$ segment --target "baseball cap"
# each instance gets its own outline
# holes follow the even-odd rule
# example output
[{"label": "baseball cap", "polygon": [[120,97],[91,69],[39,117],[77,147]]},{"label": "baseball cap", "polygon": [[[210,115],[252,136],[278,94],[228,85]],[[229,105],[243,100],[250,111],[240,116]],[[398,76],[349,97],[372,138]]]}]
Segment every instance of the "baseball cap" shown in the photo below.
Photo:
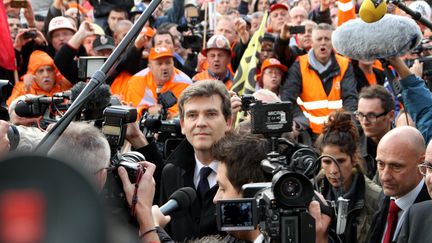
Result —
[{"label": "baseball cap", "polygon": [[109,36],[105,35],[98,35],[94,41],[93,42],[93,49],[94,51],[98,51],[106,49],[111,49],[112,51],[115,47],[115,43],[113,38]]},{"label": "baseball cap", "polygon": [[409,7],[411,10],[419,12],[423,17],[429,20],[431,17],[431,8],[427,2],[423,1],[413,1],[409,6]]},{"label": "baseball cap", "polygon": [[92,23],[91,24],[91,25],[93,29],[95,34],[98,35],[105,35],[105,33],[103,29],[98,24]]},{"label": "baseball cap", "polygon": [[154,47],[156,48],[151,48],[150,51],[148,59],[150,60],[154,60],[165,57],[173,57],[173,53],[172,52],[169,48],[163,47]]},{"label": "baseball cap", "polygon": [[60,29],[67,29],[71,30],[75,33],[77,31],[76,29],[68,18],[61,16],[56,16],[58,17],[54,17],[49,23],[48,31],[48,35],[51,35],[52,31]]},{"label": "baseball cap", "polygon": [[265,69],[271,67],[276,67],[283,71],[284,72],[286,72],[288,69],[285,65],[281,64],[279,60],[275,58],[266,58],[261,66],[261,70],[260,75],[256,78],[260,80],[262,76]]},{"label": "baseball cap", "polygon": [[286,9],[284,10],[289,11],[289,9],[287,5],[283,3],[274,3],[276,4],[272,4],[270,7],[270,12],[272,12],[277,9]]}]

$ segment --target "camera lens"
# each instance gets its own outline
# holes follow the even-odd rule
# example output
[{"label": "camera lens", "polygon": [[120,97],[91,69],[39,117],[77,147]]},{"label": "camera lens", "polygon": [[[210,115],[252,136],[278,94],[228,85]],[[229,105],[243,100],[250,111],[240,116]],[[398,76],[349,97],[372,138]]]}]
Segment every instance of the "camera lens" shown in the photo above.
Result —
[{"label": "camera lens", "polygon": [[297,179],[293,178],[288,178],[282,183],[281,187],[283,195],[288,198],[297,197],[300,195],[301,191],[302,188]]},{"label": "camera lens", "polygon": [[287,171],[282,170],[274,175],[272,182],[272,190],[276,199],[280,205],[280,206],[289,208],[290,207],[303,207],[306,205],[308,205],[312,198],[314,193],[312,183],[303,175],[298,173]]}]

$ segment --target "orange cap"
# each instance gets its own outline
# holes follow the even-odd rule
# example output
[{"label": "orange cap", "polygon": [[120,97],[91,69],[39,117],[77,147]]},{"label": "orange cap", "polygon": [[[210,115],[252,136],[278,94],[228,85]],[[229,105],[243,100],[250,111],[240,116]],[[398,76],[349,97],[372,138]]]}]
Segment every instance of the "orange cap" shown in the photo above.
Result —
[{"label": "orange cap", "polygon": [[151,48],[150,51],[148,59],[151,60],[155,60],[164,57],[173,57],[173,53],[172,52],[169,48],[163,47],[154,47],[156,48]]},{"label": "orange cap", "polygon": [[276,4],[272,4],[270,7],[270,12],[272,12],[277,9],[281,8],[287,10],[285,11],[289,11],[289,9],[288,5],[287,5],[283,3],[274,3]]},{"label": "orange cap", "polygon": [[259,75],[257,77],[258,80],[261,80],[263,73],[265,69],[271,67],[275,67],[279,68],[282,72],[286,72],[288,69],[285,65],[281,64],[279,60],[275,58],[266,58],[261,66],[261,71]]},{"label": "orange cap", "polygon": [[146,36],[152,38],[155,34],[155,33],[154,29],[153,29],[149,27],[144,27],[141,32],[142,33]]}]

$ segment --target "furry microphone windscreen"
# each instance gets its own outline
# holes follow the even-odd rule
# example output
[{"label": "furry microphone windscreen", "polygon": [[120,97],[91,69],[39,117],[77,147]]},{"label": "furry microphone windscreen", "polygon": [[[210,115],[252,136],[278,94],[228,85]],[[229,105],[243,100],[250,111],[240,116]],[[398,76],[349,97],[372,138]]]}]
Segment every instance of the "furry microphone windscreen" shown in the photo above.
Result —
[{"label": "furry microphone windscreen", "polygon": [[339,27],[333,32],[332,39],[333,46],[337,52],[352,59],[359,60],[374,60],[378,58],[386,58],[394,56],[400,56],[413,49],[419,44],[422,38],[422,34],[418,25],[413,19],[406,17],[387,14],[380,20],[373,23],[366,23],[359,18],[354,20],[350,20]]}]

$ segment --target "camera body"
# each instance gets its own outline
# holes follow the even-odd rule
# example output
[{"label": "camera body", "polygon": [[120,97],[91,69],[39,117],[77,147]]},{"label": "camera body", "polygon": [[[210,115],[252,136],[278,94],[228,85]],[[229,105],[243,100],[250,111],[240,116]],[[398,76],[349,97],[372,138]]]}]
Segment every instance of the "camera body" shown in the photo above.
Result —
[{"label": "camera body", "polygon": [[171,91],[167,91],[158,95],[158,104],[161,104],[162,108],[160,113],[157,115],[151,115],[147,112],[145,112],[140,121],[140,129],[148,140],[156,139],[157,145],[160,151],[161,151],[166,159],[169,155],[177,146],[183,139],[183,136],[181,132],[180,120],[175,118],[167,121],[168,113],[168,109],[177,103],[177,99]]},{"label": "camera body", "polygon": [[23,38],[26,39],[35,39],[37,36],[36,31],[32,30],[30,30],[23,33]]}]

